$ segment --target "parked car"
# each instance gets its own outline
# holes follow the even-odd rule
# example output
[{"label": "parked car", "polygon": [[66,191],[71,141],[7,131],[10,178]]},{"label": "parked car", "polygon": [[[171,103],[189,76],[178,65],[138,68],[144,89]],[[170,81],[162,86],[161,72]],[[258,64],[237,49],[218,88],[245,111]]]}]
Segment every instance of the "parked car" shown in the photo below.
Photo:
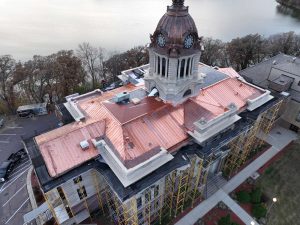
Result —
[{"label": "parked car", "polygon": [[10,173],[14,168],[16,166],[17,166],[26,155],[27,154],[25,150],[23,148],[15,153],[13,153],[9,156],[7,160],[2,163],[0,167],[0,183],[4,182],[7,180]]},{"label": "parked car", "polygon": [[19,117],[32,117],[37,116],[44,115],[48,114],[47,107],[47,103],[37,103],[39,104],[35,104],[19,106],[17,110],[17,115],[18,113]]},{"label": "parked car", "polygon": [[8,178],[9,175],[13,168],[13,164],[12,160],[7,160],[3,162],[0,166],[0,183],[1,183],[5,182]]},{"label": "parked car", "polygon": [[4,127],[4,118],[0,117],[0,129],[3,125]]}]

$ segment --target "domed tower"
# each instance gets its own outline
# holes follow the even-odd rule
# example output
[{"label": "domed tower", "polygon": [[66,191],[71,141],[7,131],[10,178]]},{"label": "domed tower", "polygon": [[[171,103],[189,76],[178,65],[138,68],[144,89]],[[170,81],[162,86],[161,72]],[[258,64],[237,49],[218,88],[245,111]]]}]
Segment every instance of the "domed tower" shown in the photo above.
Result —
[{"label": "domed tower", "polygon": [[188,11],[188,7],[184,5],[184,0],[173,0],[172,6],[168,6],[166,14],[161,18],[153,35],[150,35],[151,43],[149,47],[150,68],[149,72],[145,77],[145,85],[148,92],[156,92],[163,101],[168,102],[174,105],[177,105],[183,102],[188,98],[197,95],[200,89],[200,85],[203,80],[198,74],[198,65],[201,53],[201,43],[195,23]]}]

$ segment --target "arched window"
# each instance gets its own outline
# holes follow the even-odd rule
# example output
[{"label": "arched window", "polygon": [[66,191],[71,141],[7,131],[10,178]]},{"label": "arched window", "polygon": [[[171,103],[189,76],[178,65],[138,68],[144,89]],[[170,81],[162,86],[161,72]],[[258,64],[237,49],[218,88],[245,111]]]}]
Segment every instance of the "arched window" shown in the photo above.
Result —
[{"label": "arched window", "polygon": [[186,97],[191,95],[192,93],[191,89],[189,89],[184,93],[183,97]]},{"label": "arched window", "polygon": [[154,72],[157,73],[157,56],[155,54],[154,61]]},{"label": "arched window", "polygon": [[185,73],[184,69],[185,71],[185,66],[186,60],[184,59],[182,59],[181,63],[180,74],[180,78],[183,78],[184,76],[184,71]]},{"label": "arched window", "polygon": [[191,61],[190,71],[190,75],[192,75],[193,71],[193,66],[194,58],[192,58]]},{"label": "arched window", "polygon": [[191,61],[189,57],[187,61],[186,72],[186,76],[189,76],[190,74],[190,61]]},{"label": "arched window", "polygon": [[168,78],[168,74],[169,66],[169,59],[167,59],[167,63],[166,74],[167,79]]},{"label": "arched window", "polygon": [[157,73],[159,76],[161,71],[160,69],[161,65],[160,58],[158,55],[158,64],[157,62],[158,66]]},{"label": "arched window", "polygon": [[166,59],[164,58],[162,58],[162,76],[165,77],[166,73]]},{"label": "arched window", "polygon": [[179,72],[180,64],[180,60],[178,60],[177,67],[177,77],[179,80],[180,70]]}]

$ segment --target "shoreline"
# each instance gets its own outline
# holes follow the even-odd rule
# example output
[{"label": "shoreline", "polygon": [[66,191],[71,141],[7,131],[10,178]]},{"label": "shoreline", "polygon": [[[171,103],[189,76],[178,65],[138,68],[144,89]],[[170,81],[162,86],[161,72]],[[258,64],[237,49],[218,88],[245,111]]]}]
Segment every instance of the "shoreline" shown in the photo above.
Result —
[{"label": "shoreline", "polygon": [[292,4],[291,3],[280,0],[277,0],[275,1],[283,6],[285,6],[296,10],[300,10],[300,4],[299,6]]}]

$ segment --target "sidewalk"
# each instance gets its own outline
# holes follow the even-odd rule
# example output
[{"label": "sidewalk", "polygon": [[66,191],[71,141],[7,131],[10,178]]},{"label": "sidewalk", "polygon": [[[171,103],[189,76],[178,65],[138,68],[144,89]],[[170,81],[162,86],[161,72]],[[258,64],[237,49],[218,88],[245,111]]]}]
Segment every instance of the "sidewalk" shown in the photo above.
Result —
[{"label": "sidewalk", "polygon": [[291,142],[299,137],[294,133],[281,127],[275,127],[271,132],[266,139],[267,142],[273,146],[270,148],[241,171],[236,175],[232,179],[213,195],[201,203],[197,206],[189,213],[179,220],[175,225],[193,225],[208,212],[213,208],[220,202],[225,200],[225,205],[226,203],[230,209],[244,222],[248,225],[253,220],[251,216],[246,212],[227,195],[234,190],[256,171],[271,159],[286,146]]}]

